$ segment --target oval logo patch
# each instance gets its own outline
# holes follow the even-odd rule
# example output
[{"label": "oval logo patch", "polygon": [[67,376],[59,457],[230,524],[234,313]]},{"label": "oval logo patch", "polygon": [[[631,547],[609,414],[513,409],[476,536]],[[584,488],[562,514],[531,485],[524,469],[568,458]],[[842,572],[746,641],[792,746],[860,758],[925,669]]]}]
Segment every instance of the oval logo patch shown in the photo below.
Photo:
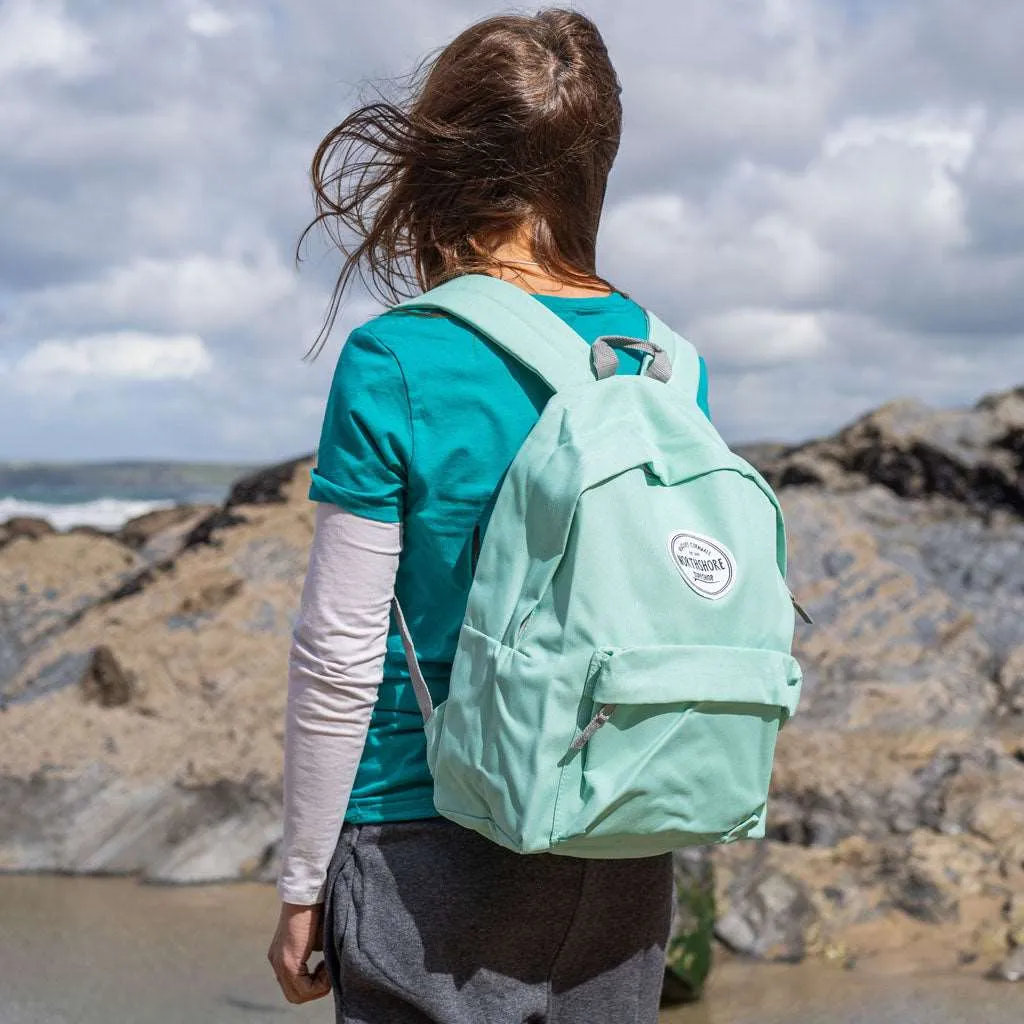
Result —
[{"label": "oval logo patch", "polygon": [[726,596],[732,589],[736,579],[736,561],[731,552],[722,544],[704,536],[689,532],[678,532],[671,537],[669,546],[672,558],[683,579],[692,590],[700,596],[710,600],[718,600]]}]

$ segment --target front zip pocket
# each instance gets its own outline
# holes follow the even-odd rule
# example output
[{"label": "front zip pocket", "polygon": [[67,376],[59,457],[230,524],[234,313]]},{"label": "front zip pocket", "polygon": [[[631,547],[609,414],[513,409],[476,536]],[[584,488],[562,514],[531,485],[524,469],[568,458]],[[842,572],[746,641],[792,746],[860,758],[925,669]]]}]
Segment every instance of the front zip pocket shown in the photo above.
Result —
[{"label": "front zip pocket", "polygon": [[795,709],[802,679],[794,658],[779,651],[708,646],[661,646],[599,649],[591,660],[575,733],[567,742],[553,823],[555,841],[582,836],[607,837],[671,833],[707,835],[709,842],[733,832],[744,823],[757,824],[767,799],[776,739],[781,725]]}]

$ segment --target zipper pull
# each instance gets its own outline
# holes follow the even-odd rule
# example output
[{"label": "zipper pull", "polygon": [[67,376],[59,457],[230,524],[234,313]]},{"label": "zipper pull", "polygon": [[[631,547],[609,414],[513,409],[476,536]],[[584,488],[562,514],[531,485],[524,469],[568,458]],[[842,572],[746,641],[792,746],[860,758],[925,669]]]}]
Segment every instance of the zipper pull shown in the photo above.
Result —
[{"label": "zipper pull", "polygon": [[579,751],[585,746],[599,729],[609,721],[616,708],[615,704],[604,704],[594,717],[577,737],[570,743],[570,750]]},{"label": "zipper pull", "polygon": [[788,591],[794,608],[799,616],[805,623],[810,625],[814,623],[814,620],[798,601],[792,591]]}]

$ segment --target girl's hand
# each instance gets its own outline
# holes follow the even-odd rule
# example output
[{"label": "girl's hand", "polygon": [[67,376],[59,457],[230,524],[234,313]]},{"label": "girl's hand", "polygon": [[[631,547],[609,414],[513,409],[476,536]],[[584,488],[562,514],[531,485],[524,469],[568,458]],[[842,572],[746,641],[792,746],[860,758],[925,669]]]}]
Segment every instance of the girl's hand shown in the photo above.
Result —
[{"label": "girl's hand", "polygon": [[306,963],[314,951],[323,950],[323,904],[308,906],[282,903],[277,928],[268,952],[268,959],[274,970],[278,982],[287,1000],[292,1003],[300,1004],[324,997],[330,992],[331,986],[325,962],[321,961],[311,973]]}]

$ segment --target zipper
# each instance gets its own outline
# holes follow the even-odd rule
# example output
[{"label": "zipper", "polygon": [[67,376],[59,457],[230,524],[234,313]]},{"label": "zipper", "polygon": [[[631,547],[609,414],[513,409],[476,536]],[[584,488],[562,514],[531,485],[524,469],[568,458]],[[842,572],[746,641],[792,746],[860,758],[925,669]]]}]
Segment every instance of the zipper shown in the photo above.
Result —
[{"label": "zipper", "polygon": [[530,622],[534,613],[532,610],[522,620],[516,630],[513,647],[518,648],[526,629]]},{"label": "zipper", "polygon": [[[606,703],[599,706],[590,721],[584,726],[580,730],[571,742],[568,750],[559,764],[564,765],[570,759],[584,749],[594,734],[608,722],[616,709],[616,705]],[[587,677],[583,689],[582,700],[584,705],[589,702],[592,706],[596,703],[593,698],[593,694],[600,671],[600,667],[595,667],[592,661],[588,669]]]},{"label": "zipper", "polygon": [[813,619],[805,609],[799,602],[791,590],[789,594],[794,608],[797,613],[804,622],[809,625],[814,623]]}]

